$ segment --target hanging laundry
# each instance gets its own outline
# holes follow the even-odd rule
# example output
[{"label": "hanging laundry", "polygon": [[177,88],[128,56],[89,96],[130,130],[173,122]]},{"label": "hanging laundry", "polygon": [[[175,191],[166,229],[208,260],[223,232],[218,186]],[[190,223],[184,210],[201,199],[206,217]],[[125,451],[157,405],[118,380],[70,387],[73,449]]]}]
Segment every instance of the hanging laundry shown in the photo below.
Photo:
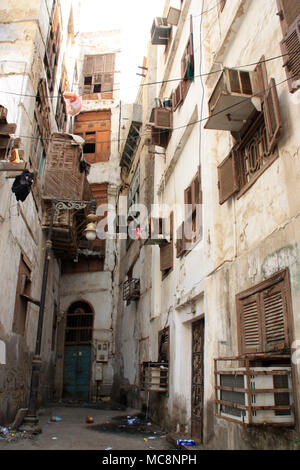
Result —
[{"label": "hanging laundry", "polygon": [[20,155],[19,154],[19,150],[17,149],[12,149],[11,152],[9,160],[12,165],[21,163]]},{"label": "hanging laundry", "polygon": [[75,116],[79,114],[82,108],[82,97],[72,92],[64,92],[63,95],[66,105],[66,113],[72,116]]},{"label": "hanging laundry", "polygon": [[18,202],[20,199],[23,203],[27,197],[30,192],[32,183],[34,179],[34,174],[27,170],[24,170],[21,175],[18,175],[15,179],[12,186],[12,191],[15,195]]}]

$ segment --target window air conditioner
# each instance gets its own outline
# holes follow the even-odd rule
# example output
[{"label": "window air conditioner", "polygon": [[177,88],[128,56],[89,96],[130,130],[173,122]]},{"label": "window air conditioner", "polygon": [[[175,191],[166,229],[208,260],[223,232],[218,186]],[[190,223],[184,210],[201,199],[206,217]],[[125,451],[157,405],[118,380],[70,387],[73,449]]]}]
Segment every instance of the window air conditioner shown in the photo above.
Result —
[{"label": "window air conditioner", "polygon": [[232,369],[227,369],[217,372],[216,377],[216,394],[217,416],[246,425],[256,425],[261,424],[270,425],[274,424],[279,425],[293,425],[294,421],[293,403],[293,399],[291,379],[291,367],[254,367],[249,369],[246,375],[246,368]]},{"label": "window air conditioner", "polygon": [[154,45],[167,45],[169,39],[171,27],[168,25],[167,20],[166,18],[158,17],[156,17],[153,22],[151,32],[151,43]]},{"label": "window air conditioner", "polygon": [[233,132],[239,132],[254,110],[261,110],[260,103],[257,73],[238,69],[224,68],[220,77],[208,102],[209,112],[209,117],[205,125],[205,129],[227,130]]},{"label": "window air conditioner", "polygon": [[142,378],[141,389],[145,391],[167,392],[168,388],[168,363],[148,362],[144,362],[142,365]]}]

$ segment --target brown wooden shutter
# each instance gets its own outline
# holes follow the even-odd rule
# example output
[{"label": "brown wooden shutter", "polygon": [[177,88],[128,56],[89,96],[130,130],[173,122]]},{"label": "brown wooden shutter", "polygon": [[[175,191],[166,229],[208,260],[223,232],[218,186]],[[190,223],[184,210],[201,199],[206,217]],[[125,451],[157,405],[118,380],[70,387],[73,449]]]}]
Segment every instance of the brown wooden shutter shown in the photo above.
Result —
[{"label": "brown wooden shutter", "polygon": [[175,111],[182,102],[183,100],[182,90],[182,86],[181,81],[176,88],[172,95],[172,110]]},{"label": "brown wooden shutter", "polygon": [[300,79],[300,52],[299,54],[300,46],[300,13],[295,23],[291,26],[283,39],[280,44],[283,57],[283,65],[285,68],[286,74],[288,81],[289,91],[294,92],[300,87],[293,87],[293,82]]},{"label": "brown wooden shutter", "polygon": [[290,311],[290,290],[288,272],[287,269],[276,274],[270,278],[251,288],[237,295],[238,334],[240,350],[241,354],[289,349],[291,340],[290,333],[291,316]]},{"label": "brown wooden shutter", "polygon": [[250,296],[245,299],[238,300],[237,309],[238,307],[238,336],[240,343],[240,351],[244,354],[249,353],[258,352],[262,351],[262,330],[260,314],[259,297],[256,293],[255,295]]},{"label": "brown wooden shutter", "polygon": [[264,99],[264,112],[267,134],[268,148],[269,154],[273,151],[278,139],[281,126],[281,119],[280,114],[278,97],[274,78],[271,78],[268,89],[265,94]]},{"label": "brown wooden shutter", "polygon": [[166,148],[168,144],[170,136],[170,132],[167,128],[167,130],[163,129],[158,129],[152,126],[151,129],[151,141],[152,145],[162,146],[160,147]]},{"label": "brown wooden shutter", "polygon": [[170,215],[170,242],[160,246],[160,268],[162,272],[166,271],[173,268],[173,219],[174,221],[173,215],[173,211]]},{"label": "brown wooden shutter", "polygon": [[300,15],[300,4],[299,0],[277,0],[278,11],[278,15],[280,19],[282,30],[284,35],[286,34],[291,25],[295,22],[296,18]]},{"label": "brown wooden shutter", "polygon": [[264,350],[267,351],[277,349],[283,349],[289,344],[288,335],[288,330],[286,310],[284,283],[282,280],[281,282],[268,289],[262,293],[262,305],[264,320]]},{"label": "brown wooden shutter", "polygon": [[232,150],[226,158],[222,162],[217,168],[218,172],[218,177],[219,199],[219,203],[222,204],[230,198],[233,194],[239,190],[239,183],[237,161],[237,154],[235,150]]}]

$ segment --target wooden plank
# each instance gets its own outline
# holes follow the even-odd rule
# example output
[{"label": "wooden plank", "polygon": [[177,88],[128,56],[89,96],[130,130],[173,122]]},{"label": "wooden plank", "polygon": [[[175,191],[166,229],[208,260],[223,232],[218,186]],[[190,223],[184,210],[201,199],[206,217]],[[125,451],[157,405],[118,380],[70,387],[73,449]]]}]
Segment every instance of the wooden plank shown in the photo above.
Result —
[{"label": "wooden plank", "polygon": [[16,171],[20,170],[21,171],[25,169],[26,162],[25,162],[18,164],[13,165],[6,161],[0,161],[0,171]]}]

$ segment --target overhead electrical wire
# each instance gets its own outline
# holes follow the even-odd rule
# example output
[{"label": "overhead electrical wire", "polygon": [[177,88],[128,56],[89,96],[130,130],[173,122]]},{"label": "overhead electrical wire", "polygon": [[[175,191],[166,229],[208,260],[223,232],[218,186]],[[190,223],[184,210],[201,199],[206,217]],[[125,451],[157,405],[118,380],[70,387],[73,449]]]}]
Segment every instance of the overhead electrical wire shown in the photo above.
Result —
[{"label": "overhead electrical wire", "polygon": [[[119,91],[131,88],[141,87],[167,83],[175,81],[181,81],[182,77],[178,78],[173,78],[165,80],[142,83],[137,85],[133,85],[129,87],[123,88],[114,88],[106,90],[104,93],[110,93],[115,91]],[[263,62],[267,62],[281,58],[291,54],[286,53],[282,54],[258,61],[259,62],[254,62],[237,66],[234,66],[235,70],[240,68],[253,66]],[[8,91],[0,90],[0,93],[8,94],[16,96],[20,96],[36,98],[38,95],[25,94]],[[219,73],[223,70],[220,69],[218,70],[212,71],[194,75],[194,79],[195,78],[203,77]],[[48,97],[48,99],[60,98],[62,94]],[[292,54],[300,53],[300,50],[296,50]]]},{"label": "overhead electrical wire", "polygon": [[[238,102],[228,106],[215,113],[210,114],[209,116],[203,117],[199,119],[184,125],[176,127],[170,130],[173,131],[189,127],[190,126],[205,121],[209,118],[218,115],[235,107],[247,101],[252,97],[259,96],[264,93],[288,81],[290,78],[284,80],[262,90],[258,93],[245,98]],[[110,143],[122,141],[127,141],[127,137],[122,139],[112,139],[105,141],[96,141],[92,143]],[[26,138],[34,140],[38,140],[38,137],[29,136],[25,136],[19,135],[14,138]],[[146,137],[150,134],[141,134],[136,137],[132,138],[131,141],[132,142],[141,138],[142,137]],[[56,139],[52,137],[43,139],[43,140],[50,141],[55,141]],[[161,131],[159,129],[158,133]],[[295,77],[290,77],[293,78]]]}]

